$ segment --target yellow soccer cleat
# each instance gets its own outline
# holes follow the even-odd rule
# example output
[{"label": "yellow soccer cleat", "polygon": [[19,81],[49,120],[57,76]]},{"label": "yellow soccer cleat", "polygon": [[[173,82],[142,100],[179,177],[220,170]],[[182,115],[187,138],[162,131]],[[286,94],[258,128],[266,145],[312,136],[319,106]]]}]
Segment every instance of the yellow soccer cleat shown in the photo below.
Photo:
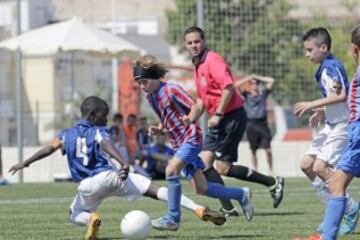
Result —
[{"label": "yellow soccer cleat", "polygon": [[213,224],[218,225],[223,225],[226,221],[226,219],[223,213],[222,212],[214,211],[207,207],[205,208],[199,208],[195,210],[195,214],[202,220],[205,221],[211,221]]},{"label": "yellow soccer cleat", "polygon": [[94,213],[91,214],[87,227],[87,231],[85,236],[85,240],[96,240],[96,238],[98,234],[101,222],[100,218],[98,214],[94,212]]}]

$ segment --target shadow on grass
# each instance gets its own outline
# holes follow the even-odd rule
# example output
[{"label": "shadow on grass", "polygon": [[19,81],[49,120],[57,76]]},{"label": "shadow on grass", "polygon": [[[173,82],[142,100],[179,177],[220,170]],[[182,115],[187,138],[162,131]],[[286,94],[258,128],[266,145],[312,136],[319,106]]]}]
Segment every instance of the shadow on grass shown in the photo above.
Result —
[{"label": "shadow on grass", "polygon": [[256,211],[255,216],[284,216],[299,215],[303,215],[306,213],[302,212],[257,212]]},{"label": "shadow on grass", "polygon": [[[265,237],[265,235],[258,234],[250,235],[243,235],[239,234],[237,235],[233,234],[231,235],[222,235],[220,238],[221,239],[249,239],[254,238]],[[165,235],[162,235],[158,236],[149,237],[146,239],[184,239],[184,236],[173,236]],[[220,236],[186,236],[185,239],[219,239],[219,237]],[[100,240],[116,240],[125,239],[127,238],[121,237],[112,237],[110,238],[97,238]]]}]

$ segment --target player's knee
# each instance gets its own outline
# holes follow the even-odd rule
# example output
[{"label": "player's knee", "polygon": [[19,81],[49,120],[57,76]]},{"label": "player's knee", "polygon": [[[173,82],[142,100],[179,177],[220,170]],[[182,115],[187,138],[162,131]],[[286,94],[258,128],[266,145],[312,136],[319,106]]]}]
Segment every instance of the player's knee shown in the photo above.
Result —
[{"label": "player's knee", "polygon": [[313,166],[313,162],[308,159],[307,158],[306,156],[300,163],[300,167],[303,172],[307,172],[312,171]]},{"label": "player's knee", "polygon": [[207,185],[203,184],[205,185],[202,184],[195,187],[195,192],[200,195],[205,195],[207,191]]},{"label": "player's knee", "polygon": [[219,174],[222,175],[226,176],[229,171],[230,167],[228,165],[220,163],[217,162],[215,166],[216,169]]},{"label": "player's knee", "polygon": [[314,164],[313,165],[312,170],[316,175],[321,176],[325,175],[327,170],[327,165],[321,160],[316,160]]}]

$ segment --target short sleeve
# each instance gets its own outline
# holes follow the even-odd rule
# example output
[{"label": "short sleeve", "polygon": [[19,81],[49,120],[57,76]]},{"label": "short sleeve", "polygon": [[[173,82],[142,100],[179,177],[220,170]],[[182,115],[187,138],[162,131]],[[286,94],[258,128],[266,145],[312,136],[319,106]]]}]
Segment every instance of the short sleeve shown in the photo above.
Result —
[{"label": "short sleeve", "polygon": [[335,66],[328,67],[324,68],[323,72],[322,77],[326,82],[326,83],[327,92],[335,93],[340,89],[346,88],[345,87],[345,76],[343,76],[342,72]]},{"label": "short sleeve", "polygon": [[65,155],[66,154],[65,141],[65,130],[61,130],[57,135],[57,137],[62,143],[61,151],[62,155]]},{"label": "short sleeve", "polygon": [[105,128],[107,127],[100,127],[98,128],[97,128],[96,132],[95,139],[99,144],[103,139],[110,140],[110,136],[109,131]]}]

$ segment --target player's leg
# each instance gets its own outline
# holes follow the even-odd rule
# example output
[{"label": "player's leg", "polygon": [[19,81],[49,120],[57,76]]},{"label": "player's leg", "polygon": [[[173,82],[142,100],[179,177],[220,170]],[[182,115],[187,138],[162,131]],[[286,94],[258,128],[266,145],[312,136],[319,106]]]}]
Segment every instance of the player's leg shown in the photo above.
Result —
[{"label": "player's leg", "polygon": [[[180,171],[184,168],[185,164],[176,154],[169,162],[166,168],[166,178],[168,185],[168,211],[165,216],[155,220],[152,220],[153,227],[159,230],[169,230],[174,231],[178,230],[181,218],[181,210],[180,206],[182,191],[181,184],[179,176]],[[177,153],[181,152],[179,149]]]},{"label": "player's leg", "polygon": [[[182,194],[181,196],[181,200],[180,202],[181,206],[191,211],[198,217],[202,220],[205,221],[210,221],[217,225],[221,225],[225,223],[226,219],[222,213],[221,212],[217,212],[196,203],[192,200],[186,196]],[[145,193],[144,196],[150,197],[154,199],[159,200],[166,202],[168,201],[168,188],[164,187],[158,185],[153,182],[151,182],[148,189]]]},{"label": "player's leg", "polygon": [[[348,127],[347,123],[340,123],[332,127],[331,127],[327,138],[319,152],[316,160],[313,166],[313,170],[324,182],[328,181],[332,176],[334,171],[333,168],[337,165],[340,160],[342,155],[344,152],[347,145],[348,139],[347,129]],[[355,230],[356,226],[359,216],[359,211],[360,207],[359,203],[352,198],[348,192],[346,194],[347,198],[344,218],[340,227],[339,233],[342,235],[348,234]],[[321,183],[326,186],[326,192],[328,195],[325,200],[327,200],[331,197],[326,183]]]},{"label": "player's leg", "polygon": [[[206,136],[205,140],[204,149],[199,155],[205,164],[206,167],[204,171],[204,174],[207,180],[207,181],[224,185],[224,184],[223,180],[218,172],[214,169],[213,165],[215,157],[214,153],[216,148],[216,135],[214,135],[212,131],[209,131]],[[225,214],[229,216],[237,216],[239,215],[236,209],[233,205],[230,200],[224,199],[219,199],[222,206],[220,210]]]},{"label": "player's leg", "polygon": [[324,239],[328,240],[332,240],[337,238],[338,229],[342,219],[345,211],[347,198],[346,199],[345,192],[347,187],[351,181],[353,177],[352,175],[341,170],[336,170],[329,182],[329,189],[332,195],[332,196],[328,202],[324,219],[324,228],[323,235]]},{"label": "player's leg", "polygon": [[210,197],[215,198],[233,199],[239,201],[244,213],[247,220],[251,222],[254,212],[253,206],[251,200],[251,193],[250,189],[246,188],[237,188],[227,187],[221,184],[208,182],[200,169],[196,169],[192,174],[192,178],[190,179],[191,183],[197,194],[205,195]]},{"label": "player's leg", "polygon": [[218,126],[218,131],[215,154],[216,152],[216,159],[215,163],[216,169],[221,175],[227,176],[243,180],[262,184],[270,188],[270,193],[273,199],[273,206],[276,207],[280,204],[283,197],[284,179],[280,177],[267,176],[256,171],[251,170],[247,167],[239,165],[233,165],[232,163],[237,161],[238,157],[238,146],[245,131],[246,125],[246,115],[245,110],[242,108],[225,115]]},{"label": "player's leg", "polygon": [[96,212],[97,208],[108,195],[109,197],[108,186],[114,186],[118,181],[117,174],[113,171],[105,171],[98,174],[92,177],[89,177],[83,180],[79,183],[78,190],[77,194],[70,208],[70,221],[76,225],[87,226],[87,230],[85,236],[85,240],[91,240],[96,239],[100,228],[101,220],[99,216]]}]

